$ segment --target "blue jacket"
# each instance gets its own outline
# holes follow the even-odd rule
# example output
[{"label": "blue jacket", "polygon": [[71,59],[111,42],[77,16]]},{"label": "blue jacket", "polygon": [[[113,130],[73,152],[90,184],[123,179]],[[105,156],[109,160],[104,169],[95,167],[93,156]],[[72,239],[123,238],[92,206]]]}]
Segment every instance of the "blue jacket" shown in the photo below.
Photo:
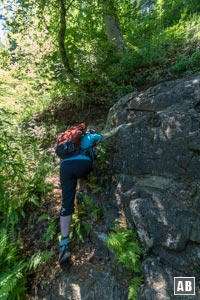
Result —
[{"label": "blue jacket", "polygon": [[80,147],[82,149],[84,149],[95,146],[95,145],[98,141],[102,140],[103,136],[100,134],[94,133],[90,134],[92,133],[87,133],[84,135],[83,136],[81,140]]}]

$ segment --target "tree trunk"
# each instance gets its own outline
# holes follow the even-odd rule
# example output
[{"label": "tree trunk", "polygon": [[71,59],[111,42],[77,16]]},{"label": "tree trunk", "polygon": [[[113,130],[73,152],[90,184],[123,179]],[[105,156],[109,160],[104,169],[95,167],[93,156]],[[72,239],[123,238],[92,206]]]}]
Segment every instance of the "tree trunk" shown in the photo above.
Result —
[{"label": "tree trunk", "polygon": [[75,74],[70,65],[68,57],[65,46],[65,42],[66,26],[66,13],[70,6],[73,2],[74,0],[71,1],[67,8],[66,9],[64,0],[59,0],[60,2],[60,28],[58,36],[59,44],[59,48],[62,61],[65,69],[70,79],[71,80],[77,84],[78,83],[78,79],[76,78]]},{"label": "tree trunk", "polygon": [[118,18],[116,9],[114,4],[114,0],[101,0],[103,13],[103,17],[105,28],[106,33],[107,35],[108,41],[116,46],[119,51],[124,51],[126,47],[124,41],[121,30],[120,31],[120,26]]}]

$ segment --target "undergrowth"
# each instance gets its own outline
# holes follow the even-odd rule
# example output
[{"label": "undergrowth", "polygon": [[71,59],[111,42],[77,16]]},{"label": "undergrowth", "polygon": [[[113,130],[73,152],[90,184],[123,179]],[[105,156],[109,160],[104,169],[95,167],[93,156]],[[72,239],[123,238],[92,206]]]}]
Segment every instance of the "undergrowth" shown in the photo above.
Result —
[{"label": "undergrowth", "polygon": [[39,206],[41,203],[41,197],[45,195],[51,188],[50,184],[45,183],[45,179],[51,168],[50,159],[36,142],[32,143],[26,139],[22,129],[13,119],[14,113],[7,109],[0,109],[0,136],[1,140],[0,149],[0,297],[4,300],[20,300],[24,299],[26,291],[27,276],[40,267],[52,256],[52,252],[37,252],[31,257],[26,256],[24,249],[23,240],[21,236],[23,220],[26,218],[27,212],[33,206]]},{"label": "undergrowth", "polygon": [[114,251],[114,257],[117,263],[122,265],[128,270],[132,272],[132,278],[129,282],[129,289],[128,300],[136,300],[141,285],[143,281],[143,278],[141,270],[141,259],[143,251],[137,236],[133,230],[129,228],[123,228],[118,225],[116,225],[112,233],[109,234],[107,240],[107,246]]},{"label": "undergrowth", "polygon": [[88,236],[91,231],[93,226],[95,222],[101,218],[102,212],[100,208],[96,205],[94,201],[90,196],[84,194],[83,198],[83,202],[79,204],[76,205],[76,209],[75,213],[72,217],[72,222],[70,230],[70,237],[74,243],[78,244],[84,242],[84,238]]}]

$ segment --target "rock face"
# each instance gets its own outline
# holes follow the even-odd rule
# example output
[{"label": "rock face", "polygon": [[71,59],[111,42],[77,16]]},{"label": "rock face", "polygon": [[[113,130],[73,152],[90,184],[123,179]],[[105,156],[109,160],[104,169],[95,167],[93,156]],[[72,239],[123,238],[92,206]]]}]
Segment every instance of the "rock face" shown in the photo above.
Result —
[{"label": "rock face", "polygon": [[196,276],[196,296],[179,296],[179,299],[200,299],[199,293],[200,251],[200,74],[187,78],[160,84],[141,93],[131,93],[124,97],[111,108],[108,115],[107,124],[108,129],[124,124],[114,139],[115,143],[112,162],[113,172],[113,181],[110,199],[112,206],[124,211],[129,225],[136,229],[140,240],[145,251],[145,256],[142,266],[145,280],[139,295],[139,300],[166,300],[177,299],[173,290],[173,278],[181,276],[188,277]]}]

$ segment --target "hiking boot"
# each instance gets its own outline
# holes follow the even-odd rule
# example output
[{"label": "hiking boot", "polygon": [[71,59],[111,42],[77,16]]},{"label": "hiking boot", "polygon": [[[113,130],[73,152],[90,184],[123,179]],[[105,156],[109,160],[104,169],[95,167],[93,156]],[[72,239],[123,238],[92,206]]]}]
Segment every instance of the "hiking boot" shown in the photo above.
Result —
[{"label": "hiking boot", "polygon": [[59,262],[61,263],[67,260],[71,255],[70,251],[69,246],[70,243],[69,238],[63,238],[65,239],[61,239],[60,243],[59,252]]},{"label": "hiking boot", "polygon": [[77,204],[81,204],[83,201],[83,192],[81,191],[79,191],[77,197],[76,196],[77,200]]}]

